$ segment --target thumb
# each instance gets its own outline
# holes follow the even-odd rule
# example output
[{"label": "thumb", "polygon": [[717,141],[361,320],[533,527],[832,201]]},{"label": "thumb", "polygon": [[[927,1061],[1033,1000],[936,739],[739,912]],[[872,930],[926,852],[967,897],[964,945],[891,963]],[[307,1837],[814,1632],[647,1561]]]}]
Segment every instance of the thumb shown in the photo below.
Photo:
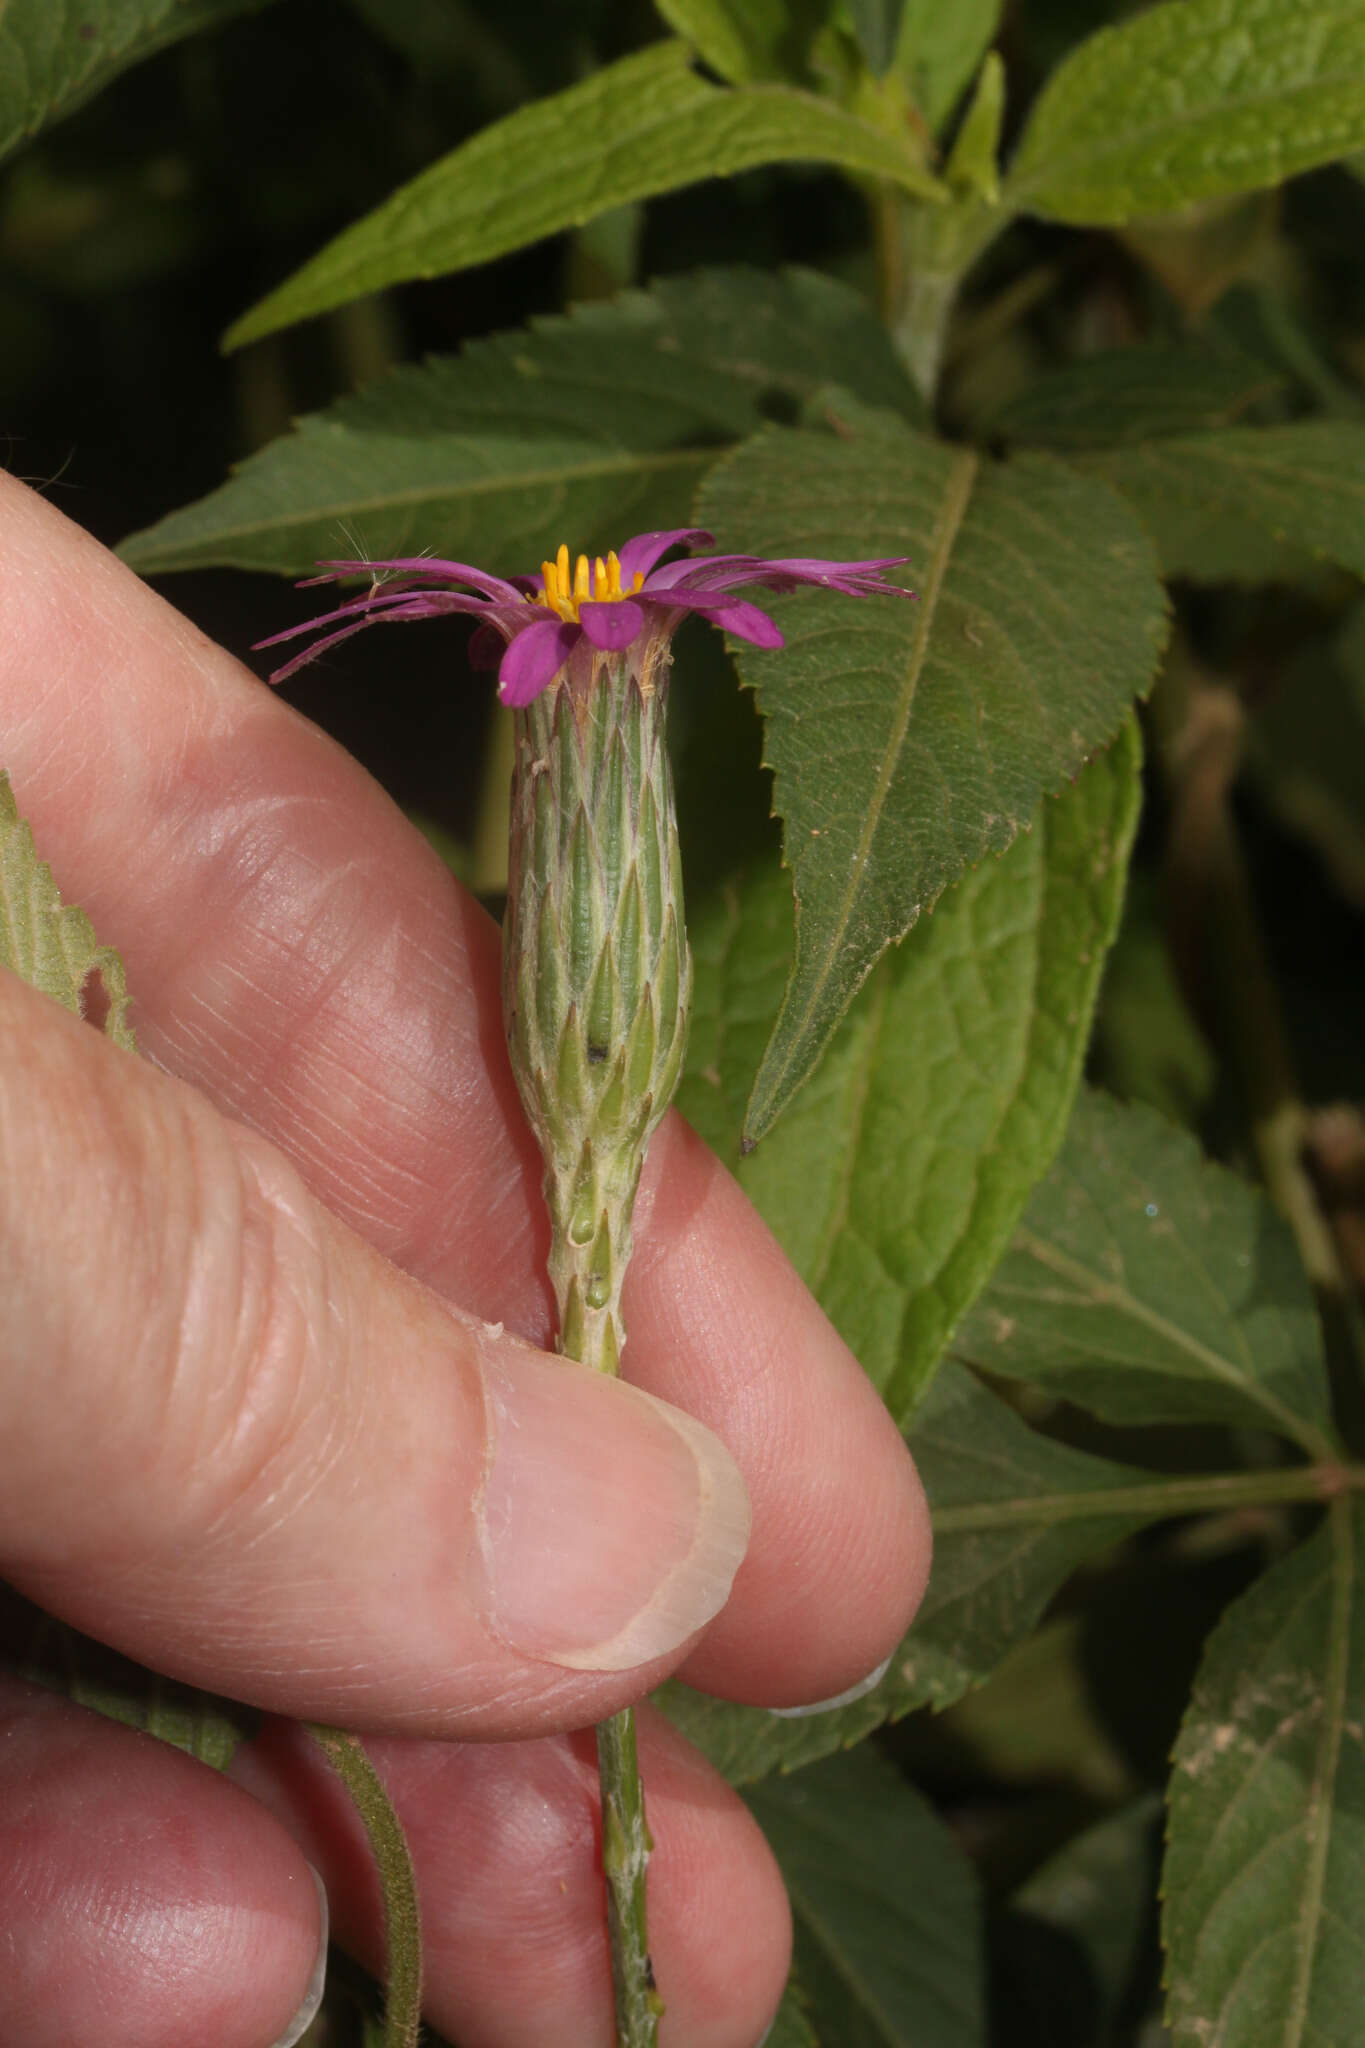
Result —
[{"label": "thumb", "polygon": [[748,1539],[748,1503],[737,1467],[709,1431],[660,1400],[541,1352],[447,1306],[321,1209],[279,1152],[181,1084],[134,1060],[7,974],[0,974],[0,1157],[0,1295],[8,1306],[0,1376],[0,1573],[61,1617],[160,1670],[292,1715],[442,1735],[519,1736],[600,1718],[657,1680],[723,1603]]}]

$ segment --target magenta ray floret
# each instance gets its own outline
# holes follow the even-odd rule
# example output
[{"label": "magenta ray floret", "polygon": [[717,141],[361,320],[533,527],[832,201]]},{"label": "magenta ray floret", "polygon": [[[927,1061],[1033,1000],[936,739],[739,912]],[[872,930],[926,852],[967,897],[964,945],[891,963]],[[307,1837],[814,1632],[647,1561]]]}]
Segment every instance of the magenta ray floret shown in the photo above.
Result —
[{"label": "magenta ray floret", "polygon": [[326,562],[299,588],[365,574],[373,579],[371,591],[255,644],[265,647],[331,627],[271,675],[279,683],[325,650],[374,623],[410,621],[463,612],[479,622],[469,653],[476,666],[497,667],[499,696],[510,707],[526,706],[566,669],[601,655],[627,654],[636,674],[650,674],[684,616],[694,612],[735,637],[763,648],[781,648],[784,637],[765,611],[730,593],[738,586],[757,583],[778,594],[813,585],[851,596],[914,595],[883,580],[886,571],[905,562],[904,556],[849,563],[809,558],[770,559],[740,554],[662,558],[676,547],[710,544],[713,536],[701,529],[671,529],[638,535],[604,560],[579,557],[571,575],[567,546],[542,565],[540,578],[501,579],[465,564],[422,557]]}]

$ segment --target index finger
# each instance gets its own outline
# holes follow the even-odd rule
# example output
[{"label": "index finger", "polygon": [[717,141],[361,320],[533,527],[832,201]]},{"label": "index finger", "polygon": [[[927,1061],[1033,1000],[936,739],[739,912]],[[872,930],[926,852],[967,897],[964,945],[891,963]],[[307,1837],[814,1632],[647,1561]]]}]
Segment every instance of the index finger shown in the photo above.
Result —
[{"label": "index finger", "polygon": [[[127,961],[143,1050],[288,1151],[319,1198],[393,1260],[463,1306],[543,1345],[551,1329],[539,1160],[521,1116],[501,1037],[497,931],[362,769],[45,502],[10,479],[0,481],[0,548],[8,565],[0,675],[0,749],[45,858]],[[754,1513],[752,1543],[730,1602],[684,1674],[732,1696],[773,1704],[839,1692],[893,1648],[923,1590],[929,1547],[922,1493],[882,1404],[725,1170],[676,1117],[651,1147],[625,1300],[628,1377],[701,1418],[727,1443],[746,1476]]]}]

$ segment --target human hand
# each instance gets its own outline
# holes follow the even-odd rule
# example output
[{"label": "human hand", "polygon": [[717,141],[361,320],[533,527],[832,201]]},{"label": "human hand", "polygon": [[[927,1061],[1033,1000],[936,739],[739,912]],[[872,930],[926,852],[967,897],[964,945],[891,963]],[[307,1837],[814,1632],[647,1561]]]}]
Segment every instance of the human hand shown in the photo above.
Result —
[{"label": "human hand", "polygon": [[[139,1064],[10,976],[0,975],[0,1279],[7,1319],[0,1373],[0,1571],[45,1608],[156,1668],[275,1711],[362,1730],[410,1837],[424,1909],[430,2021],[469,2048],[606,2048],[612,2033],[590,1736],[573,1735],[678,1671],[725,1697],[774,1706],[835,1695],[881,1662],[909,1623],[928,1569],[927,1514],[906,1453],[879,1400],[728,1175],[676,1115],[653,1140],[625,1300],[630,1391],[537,1351],[552,1335],[539,1170],[501,1047],[497,932],[360,768],[38,497],[0,478],[5,630],[0,653],[0,758],[61,886],[126,958],[145,1062]],[[0,1689],[0,1923],[7,1932],[0,2033],[8,2048],[152,2048],[190,2040],[262,2048],[285,2031],[314,1969],[320,1920],[305,1855],[324,1879],[335,1933],[374,1968],[383,1960],[378,1895],[357,1824],[308,1738],[279,1720],[238,1754],[229,1782],[167,1747],[5,1679]],[[778,2001],[788,1959],[788,1913],[770,1853],[739,1800],[659,1717],[642,1713],[640,1738],[656,1853],[650,1868],[652,1949],[669,2004],[660,2039],[693,2048],[752,2048]]]}]

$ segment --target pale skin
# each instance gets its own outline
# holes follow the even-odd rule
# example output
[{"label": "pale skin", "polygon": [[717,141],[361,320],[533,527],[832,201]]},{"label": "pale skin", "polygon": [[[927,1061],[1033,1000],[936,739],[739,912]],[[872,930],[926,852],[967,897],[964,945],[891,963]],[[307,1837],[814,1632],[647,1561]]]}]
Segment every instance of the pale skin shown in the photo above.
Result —
[{"label": "pale skin", "polygon": [[[626,1299],[626,1378],[702,1421],[729,1450],[747,1485],[753,1530],[728,1603],[709,1625],[627,1669],[579,1669],[516,1649],[482,1606],[474,1520],[487,1467],[486,1374],[540,1387],[552,1334],[538,1168],[500,1041],[497,931],[363,770],[39,496],[0,477],[0,761],[66,894],[124,954],[143,1063],[0,972],[0,1572],[32,1598],[149,1664],[283,1714],[362,1730],[409,1833],[424,1904],[430,2021],[469,2048],[608,2048],[612,2038],[590,1734],[574,1734],[676,1672],[722,1697],[780,1706],[838,1694],[889,1655],[910,1622],[928,1574],[928,1514],[909,1459],[880,1402],[729,1175],[675,1114],[659,1129],[645,1173]],[[285,2029],[313,1970],[320,1920],[305,1856],[327,1885],[334,1933],[373,1967],[381,1961],[377,1892],[346,1800],[299,1731],[276,1719],[222,1779],[177,1752],[0,1677],[0,2036],[9,2048],[267,2046]],[[665,1723],[645,1710],[640,1739],[653,1832],[650,1935],[675,2048],[754,2048],[786,1979],[790,1922],[776,1866],[738,1799]],[[601,1509],[606,1541],[635,1558],[658,1540],[659,1488],[643,1481]],[[623,1617],[571,1592],[564,1626],[610,1634]]]}]

